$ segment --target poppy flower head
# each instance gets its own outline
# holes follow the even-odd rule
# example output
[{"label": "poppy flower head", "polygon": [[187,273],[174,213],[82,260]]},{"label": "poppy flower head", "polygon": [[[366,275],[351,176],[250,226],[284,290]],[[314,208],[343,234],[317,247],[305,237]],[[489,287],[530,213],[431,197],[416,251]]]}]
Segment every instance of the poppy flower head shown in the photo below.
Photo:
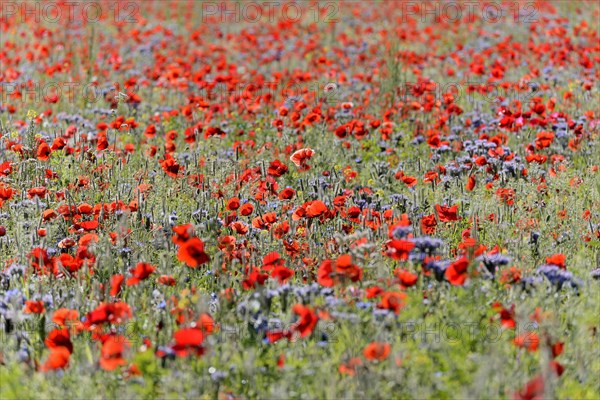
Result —
[{"label": "poppy flower head", "polygon": [[50,157],[50,155],[52,151],[49,145],[45,142],[41,142],[38,146],[36,154],[37,158],[42,161],[47,161]]},{"label": "poppy flower head", "polygon": [[29,300],[25,302],[25,306],[24,313],[29,314],[41,314],[45,313],[45,306],[43,301],[33,301]]},{"label": "poppy flower head", "polygon": [[53,349],[59,347],[63,347],[67,349],[71,354],[73,351],[73,345],[70,339],[69,329],[65,328],[55,329],[49,332],[45,340],[45,343],[48,348]]},{"label": "poppy flower head", "polygon": [[242,216],[247,216],[251,215],[254,209],[254,206],[250,203],[246,203],[241,206],[239,211]]},{"label": "poppy flower head", "polygon": [[119,367],[128,364],[124,358],[124,353],[131,347],[128,340],[124,336],[116,335],[109,335],[104,339],[101,350],[101,355],[99,362],[101,368],[107,371],[112,371]]},{"label": "poppy flower head", "polygon": [[461,218],[457,217],[458,205],[455,205],[450,207],[439,205],[435,205],[435,209],[438,215],[439,220],[442,222],[450,222],[457,221]]},{"label": "poppy flower head", "polygon": [[110,282],[110,296],[114,297],[118,296],[121,291],[122,285],[124,281],[124,276],[121,274],[116,274],[111,277]]},{"label": "poppy flower head", "polygon": [[288,172],[288,166],[283,163],[279,160],[277,159],[273,161],[272,161],[269,166],[267,170],[267,174],[271,176],[276,178],[280,177]]},{"label": "poppy flower head", "polygon": [[130,270],[132,277],[127,280],[125,285],[130,286],[136,285],[140,282],[148,277],[156,271],[156,267],[148,263],[141,262],[136,265],[136,267]]},{"label": "poppy flower head", "polygon": [[189,355],[195,355],[200,356],[204,353],[204,349],[202,346],[204,339],[204,335],[201,329],[197,328],[184,328],[174,333],[174,344],[172,345],[172,349],[178,357],[185,357]]},{"label": "poppy flower head", "polygon": [[291,155],[290,159],[299,169],[299,171],[306,171],[310,169],[310,167],[307,162],[315,153],[315,151],[309,148],[305,148],[299,150],[295,152]]},{"label": "poppy flower head", "polygon": [[345,276],[353,282],[361,281],[363,273],[361,268],[352,262],[352,258],[349,254],[345,254],[338,257],[335,263],[336,269],[336,273],[341,276]]},{"label": "poppy flower head", "polygon": [[380,303],[378,304],[378,308],[390,310],[394,312],[395,314],[399,314],[400,310],[406,305],[404,301],[407,297],[406,293],[400,292],[382,292]]},{"label": "poppy flower head", "polygon": [[297,322],[293,325],[292,330],[293,332],[297,332],[300,336],[302,338],[309,336],[312,332],[316,325],[318,321],[318,317],[314,311],[309,307],[301,304],[297,304],[292,307],[292,311],[298,316]]},{"label": "poppy flower head", "polygon": [[166,286],[175,286],[177,282],[174,277],[173,277],[169,275],[162,275],[158,278],[157,279],[158,283],[159,283]]},{"label": "poppy flower head", "polygon": [[227,203],[227,209],[232,211],[237,210],[240,206],[240,199],[236,197],[233,197],[229,199]]},{"label": "poppy flower head", "polygon": [[361,359],[357,357],[354,357],[339,366],[338,370],[340,374],[345,375],[354,376],[356,373],[356,369],[362,365],[363,363]]},{"label": "poppy flower head", "polygon": [[526,348],[530,352],[534,352],[539,348],[540,340],[536,332],[527,332],[515,337],[513,342],[517,347]]},{"label": "poppy flower head", "polygon": [[390,355],[391,347],[389,343],[376,342],[372,342],[364,348],[363,353],[366,359],[370,361],[384,361]]},{"label": "poppy flower head", "polygon": [[263,257],[263,270],[268,271],[275,268],[279,266],[283,266],[283,265],[285,261],[283,260],[278,252],[272,252]]},{"label": "poppy flower head", "polygon": [[279,193],[278,198],[281,200],[291,200],[294,196],[296,192],[293,189],[289,188],[285,188]]},{"label": "poppy flower head", "polygon": [[566,269],[566,256],[563,254],[558,253],[553,255],[546,258],[546,263],[548,264],[555,265],[561,268],[562,269]]},{"label": "poppy flower head", "polygon": [[52,318],[53,322],[62,327],[66,327],[69,322],[73,322],[78,321],[79,314],[77,310],[73,310],[65,308],[60,308],[55,311]]},{"label": "poppy flower head", "polygon": [[308,202],[305,206],[306,214],[307,217],[312,218],[318,217],[322,215],[328,211],[327,207],[323,202],[319,200],[315,200],[315,201]]},{"label": "poppy flower head", "polygon": [[437,225],[437,222],[434,214],[430,214],[430,215],[423,216],[421,220],[421,226],[423,233],[427,235],[431,235],[435,234]]},{"label": "poppy flower head", "polygon": [[116,302],[112,303],[102,303],[95,309],[86,315],[85,321],[84,325],[88,328],[105,323],[119,324],[125,321],[132,317],[132,311],[128,304],[123,302]]},{"label": "poppy flower head", "polygon": [[332,276],[333,270],[333,264],[331,260],[324,260],[321,264],[318,270],[318,283],[323,286],[330,287],[334,286],[334,277]]},{"label": "poppy flower head", "polygon": [[177,254],[177,258],[191,268],[195,268],[206,263],[210,261],[210,257],[204,252],[204,243],[198,238],[194,237],[181,245],[179,249]]},{"label": "poppy flower head", "polygon": [[445,272],[446,279],[453,285],[458,286],[463,286],[468,277],[468,271],[469,261],[466,257],[462,257],[449,265]]},{"label": "poppy flower head", "polygon": [[409,287],[413,286],[417,283],[418,279],[418,275],[414,274],[411,272],[405,269],[395,269],[394,273],[400,284],[404,287]]},{"label": "poppy flower head", "polygon": [[179,164],[173,157],[170,153],[167,153],[164,160],[158,160],[162,168],[167,175],[173,178],[177,178],[183,176],[184,167]]},{"label": "poppy flower head", "polygon": [[522,389],[514,394],[513,399],[516,400],[540,400],[544,398],[545,390],[545,385],[543,376],[541,374],[527,382]]},{"label": "poppy flower head", "polygon": [[294,275],[294,271],[282,265],[274,268],[271,272],[271,277],[272,277],[276,279],[282,284],[286,282]]},{"label": "poppy flower head", "polygon": [[390,240],[387,245],[387,251],[386,255],[391,258],[395,260],[404,261],[408,261],[411,251],[415,248],[415,243],[411,241],[403,240]]},{"label": "poppy flower head", "polygon": [[172,240],[174,244],[179,245],[183,244],[192,237],[193,233],[193,224],[183,224],[185,225],[174,226],[172,229],[174,233]]},{"label": "poppy flower head", "polygon": [[50,349],[50,353],[46,362],[42,365],[41,370],[45,372],[60,369],[64,369],[68,366],[71,354],[71,352],[68,348],[61,346]]}]

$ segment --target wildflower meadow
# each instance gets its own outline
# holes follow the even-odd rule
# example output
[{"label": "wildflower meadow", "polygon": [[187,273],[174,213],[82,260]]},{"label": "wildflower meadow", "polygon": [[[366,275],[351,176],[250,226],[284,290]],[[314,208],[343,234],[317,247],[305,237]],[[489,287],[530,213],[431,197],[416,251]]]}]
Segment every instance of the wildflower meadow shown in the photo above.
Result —
[{"label": "wildflower meadow", "polygon": [[0,1],[0,399],[600,399],[600,3],[596,1],[253,1],[135,0]]}]

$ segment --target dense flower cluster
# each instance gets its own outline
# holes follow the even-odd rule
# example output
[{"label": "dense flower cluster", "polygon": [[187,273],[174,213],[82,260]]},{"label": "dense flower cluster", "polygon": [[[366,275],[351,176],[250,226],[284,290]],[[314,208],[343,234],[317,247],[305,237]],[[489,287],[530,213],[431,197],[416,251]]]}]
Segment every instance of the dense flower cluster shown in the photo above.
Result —
[{"label": "dense flower cluster", "polygon": [[[7,345],[0,346],[0,373],[9,398],[30,398],[24,376],[33,376],[30,382],[83,382],[77,397],[87,397],[87,384],[111,386],[114,396],[160,397],[177,386],[190,398],[209,394],[220,399],[279,397],[456,397],[497,398],[590,397],[597,386],[597,320],[588,316],[597,299],[599,274],[600,210],[598,187],[600,116],[597,108],[600,50],[597,42],[599,7],[534,2],[537,21],[492,24],[484,15],[432,21],[418,17],[424,4],[334,2],[298,7],[302,17],[232,21],[214,14],[219,2],[131,2],[144,12],[132,23],[103,16],[100,27],[80,18],[66,26],[39,23],[33,15],[10,13],[0,21],[0,327]],[[325,15],[331,8],[340,13],[335,23],[310,20]],[[224,2],[234,10],[249,12],[244,2]],[[116,1],[110,14],[125,11]],[[67,16],[66,3],[53,4]]]}]

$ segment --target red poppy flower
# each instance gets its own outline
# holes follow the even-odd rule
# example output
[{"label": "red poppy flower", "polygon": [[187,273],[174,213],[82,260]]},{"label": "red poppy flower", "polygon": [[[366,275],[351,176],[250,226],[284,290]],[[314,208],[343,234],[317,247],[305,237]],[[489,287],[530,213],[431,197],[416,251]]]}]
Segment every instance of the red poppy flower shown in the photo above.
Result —
[{"label": "red poppy flower", "polygon": [[177,258],[181,261],[186,263],[186,265],[192,268],[195,268],[210,261],[210,257],[204,252],[204,243],[198,238],[194,237],[181,245],[177,254]]},{"label": "red poppy flower", "polygon": [[252,270],[242,282],[242,286],[245,290],[249,290],[255,288],[256,284],[261,285],[268,279],[269,275],[265,273],[261,273],[259,269],[253,268]]},{"label": "red poppy flower", "polygon": [[79,214],[91,214],[93,211],[93,207],[89,204],[85,203],[81,203],[78,207],[77,205],[77,210]]},{"label": "red poppy flower", "polygon": [[283,284],[284,283],[290,278],[294,275],[294,271],[284,266],[276,266],[271,272],[271,277],[276,278],[279,282]]},{"label": "red poppy flower", "polygon": [[409,176],[405,175],[403,171],[400,171],[395,174],[395,178],[399,180],[402,180],[407,186],[411,187],[415,186],[418,182],[417,178],[412,176]]},{"label": "red poppy flower", "polygon": [[423,233],[429,235],[435,234],[437,225],[437,222],[434,214],[430,214],[432,215],[423,216],[421,220],[421,225]]},{"label": "red poppy flower", "polygon": [[13,170],[11,163],[12,162],[7,161],[6,162],[0,163],[0,176],[7,176],[11,174]]},{"label": "red poppy flower", "polygon": [[281,176],[288,172],[288,166],[283,163],[279,160],[278,161],[277,159],[270,163],[270,164],[267,170],[267,174],[276,178]]},{"label": "red poppy flower", "polygon": [[517,347],[526,348],[529,352],[534,352],[538,349],[540,341],[538,336],[536,332],[527,332],[515,337],[513,342]]},{"label": "red poppy flower", "polygon": [[535,145],[537,150],[543,149],[550,146],[551,145],[553,141],[555,136],[553,132],[545,131],[541,131],[543,132],[539,132],[536,136]]},{"label": "red poppy flower", "polygon": [[144,135],[149,138],[153,138],[156,134],[157,130],[154,124],[150,124],[152,125],[148,125],[144,132]]},{"label": "red poppy flower", "polygon": [[393,272],[399,281],[401,285],[405,287],[409,287],[413,286],[417,283],[418,279],[418,275],[414,274],[407,270],[403,269],[397,269]]},{"label": "red poppy flower", "polygon": [[263,270],[268,271],[278,266],[279,266],[283,265],[285,261],[283,260],[278,252],[272,252],[264,256],[262,261],[263,263]]},{"label": "red poppy flower", "polygon": [[366,359],[373,361],[377,360],[382,361],[386,359],[390,355],[391,348],[390,344],[386,343],[376,342],[372,342],[364,348],[363,353]]},{"label": "red poppy flower", "polygon": [[338,257],[335,264],[337,273],[348,278],[354,282],[358,281],[362,279],[362,269],[356,265],[352,263],[352,257],[347,254]]},{"label": "red poppy flower", "polygon": [[91,326],[109,322],[114,324],[116,323],[120,323],[132,317],[132,311],[128,304],[123,302],[116,302],[114,303],[102,303],[94,310],[86,315],[85,326],[89,328]]},{"label": "red poppy flower", "polygon": [[335,262],[331,260],[324,260],[321,264],[318,270],[318,283],[326,287],[330,287],[339,282],[341,277],[345,277],[353,282],[360,281],[362,278],[363,273],[361,268],[352,263],[352,259],[350,255],[341,255]]},{"label": "red poppy flower", "polygon": [[273,236],[277,239],[282,239],[284,235],[288,233],[290,229],[290,225],[288,221],[283,221],[283,222],[277,225],[276,224],[272,230],[273,234]]},{"label": "red poppy flower", "polygon": [[254,206],[250,203],[246,203],[242,205],[240,209],[240,214],[244,216],[248,216],[251,215],[254,209]]},{"label": "red poppy flower", "polygon": [[116,274],[111,277],[110,282],[110,296],[114,297],[118,296],[121,290],[122,285],[124,281],[124,276],[121,274]]},{"label": "red poppy flower", "polygon": [[234,198],[229,199],[226,206],[228,210],[229,210],[233,211],[238,209],[240,206],[240,199],[236,197],[232,197]]},{"label": "red poppy flower", "polygon": [[384,291],[381,287],[377,286],[372,286],[374,287],[369,287],[365,289],[366,298],[369,299],[374,298],[378,296],[383,293],[384,293]]},{"label": "red poppy flower", "polygon": [[339,373],[345,375],[354,376],[356,372],[356,368],[362,365],[363,363],[361,359],[356,357],[350,359],[347,363],[341,364],[338,369]]},{"label": "red poppy flower", "polygon": [[178,357],[185,357],[192,354],[199,356],[204,353],[204,349],[202,345],[204,338],[202,330],[198,328],[184,328],[174,333],[174,342],[172,348]]},{"label": "red poppy flower", "polygon": [[476,184],[476,179],[474,175],[469,175],[467,183],[466,188],[468,191],[472,191],[474,188]]},{"label": "red poppy flower", "polygon": [[215,328],[215,323],[212,317],[208,314],[207,313],[203,313],[196,322],[197,326],[199,326],[203,333],[210,335],[214,332]]},{"label": "red poppy flower", "polygon": [[544,380],[542,375],[538,375],[538,376],[532,379],[518,392],[514,394],[514,400],[543,400],[545,392],[545,387]]},{"label": "red poppy flower", "polygon": [[292,310],[299,318],[297,322],[293,326],[291,330],[295,332],[299,333],[300,337],[303,338],[309,336],[312,332],[318,321],[318,318],[314,311],[310,308],[301,304],[295,304],[292,308]]},{"label": "red poppy flower", "polygon": [[25,302],[25,306],[24,313],[29,314],[41,314],[45,313],[45,309],[44,302],[42,301],[31,301],[29,300]]},{"label": "red poppy flower", "polygon": [[411,251],[415,246],[414,242],[403,240],[390,240],[387,245],[387,251],[386,255],[391,258],[395,260],[405,261],[408,260]]},{"label": "red poppy flower", "polygon": [[267,213],[263,215],[263,219],[266,224],[270,225],[276,222],[277,222],[278,218],[276,213],[274,212],[270,212],[272,213]]},{"label": "red poppy flower", "polygon": [[324,260],[321,264],[318,270],[318,283],[323,286],[328,287],[332,287],[334,284],[334,279],[332,276],[333,271],[332,260]]},{"label": "red poppy flower", "polygon": [[301,171],[306,171],[310,169],[310,167],[307,162],[315,153],[315,151],[309,148],[305,148],[297,151],[293,153],[290,159],[299,169]]},{"label": "red poppy flower", "polygon": [[157,279],[158,283],[162,284],[166,286],[174,286],[176,285],[176,281],[174,277],[167,275],[162,275]]},{"label": "red poppy flower", "polygon": [[496,194],[500,199],[502,202],[508,205],[514,205],[514,200],[516,193],[514,189],[508,188],[498,188],[496,192]]},{"label": "red poppy flower", "polygon": [[395,314],[399,314],[400,310],[405,306],[404,300],[408,297],[405,293],[401,292],[383,292],[380,303],[378,304],[378,308],[392,310]]},{"label": "red poppy flower", "polygon": [[549,366],[550,368],[557,376],[561,376],[564,372],[564,366],[554,360],[553,360],[549,362]]},{"label": "red poppy flower", "polygon": [[279,193],[278,198],[281,200],[289,200],[293,198],[296,192],[293,189],[289,188],[285,188]]},{"label": "red poppy flower", "polygon": [[463,257],[449,265],[445,272],[446,279],[453,285],[458,286],[462,286],[465,282],[468,277],[468,272],[469,260],[465,257]]},{"label": "red poppy flower", "polygon": [[307,217],[312,218],[318,217],[328,211],[327,207],[323,202],[319,200],[315,200],[306,204],[305,207]]},{"label": "red poppy flower", "polygon": [[177,245],[182,245],[192,237],[193,231],[193,224],[186,224],[184,225],[174,226],[172,229],[175,234],[172,238],[173,243]]},{"label": "red poppy flower", "polygon": [[[7,201],[11,199],[15,193],[14,189],[11,188],[11,187],[4,184],[0,184],[0,201]],[[1,202],[0,205],[2,204]]]},{"label": "red poppy flower", "polygon": [[71,354],[70,350],[64,347],[54,347],[51,351],[46,362],[42,365],[41,370],[46,372],[47,371],[67,368]]},{"label": "red poppy flower", "polygon": [[52,151],[49,145],[45,142],[41,142],[38,147],[37,150],[36,155],[38,159],[39,160],[44,161],[48,160]]},{"label": "red poppy flower", "polygon": [[546,258],[546,263],[549,264],[555,265],[561,268],[562,269],[566,269],[566,256],[563,254],[558,253],[553,255]]},{"label": "red poppy flower", "polygon": [[508,269],[502,270],[500,278],[500,282],[504,284],[513,284],[519,282],[521,279],[521,272],[517,267],[513,266]]},{"label": "red poppy flower", "polygon": [[495,303],[493,307],[498,310],[498,313],[500,316],[501,325],[506,328],[510,329],[514,329],[516,327],[515,314],[515,307],[514,305],[507,309],[499,303]]},{"label": "red poppy flower", "polygon": [[60,329],[54,329],[48,333],[48,335],[45,340],[45,343],[48,348],[53,349],[57,347],[63,347],[67,349],[71,354],[73,351],[73,345],[70,339],[69,329],[65,328]]},{"label": "red poppy flower", "polygon": [[32,188],[28,190],[28,197],[31,198],[38,197],[42,199],[46,197],[47,192],[47,188],[42,186],[43,187],[38,187]]},{"label": "red poppy flower", "polygon": [[136,285],[141,281],[145,279],[156,271],[156,267],[144,262],[141,262],[136,265],[136,267],[130,270],[132,277],[127,279],[126,284],[127,286],[131,286]]},{"label": "red poppy flower", "polygon": [[77,310],[72,310],[65,308],[60,308],[55,311],[52,318],[53,322],[62,327],[67,326],[67,322],[78,321],[79,314]]},{"label": "red poppy flower", "polygon": [[177,162],[170,153],[167,153],[164,160],[159,160],[160,165],[167,175],[173,178],[176,178],[182,175],[184,168],[180,165]]},{"label": "red poppy flower", "polygon": [[32,249],[32,250],[28,255],[31,265],[37,273],[42,273],[42,274],[50,272],[47,267],[53,267],[53,260],[48,256],[47,251],[43,248],[37,247]]},{"label": "red poppy flower", "polygon": [[81,268],[83,264],[83,260],[79,258],[69,255],[71,254],[63,253],[56,259],[55,257],[55,263],[62,265],[62,267],[72,273],[77,271]]},{"label": "red poppy flower", "polygon": [[443,206],[439,205],[435,205],[435,210],[437,211],[438,217],[441,222],[449,222],[456,221],[460,219],[457,215],[458,205],[455,205],[451,207]]},{"label": "red poppy flower", "polygon": [[99,361],[101,368],[107,371],[115,370],[116,368],[127,364],[126,360],[123,358],[123,354],[130,346],[129,341],[124,336],[114,335],[110,335],[105,339],[104,339],[101,351],[101,356]]},{"label": "red poppy flower", "polygon": [[266,334],[266,338],[269,343],[274,343],[284,338],[291,339],[291,334],[289,331],[285,330],[274,330],[272,331],[268,331]]},{"label": "red poppy flower", "polygon": [[80,228],[84,229],[85,231],[89,231],[94,230],[98,228],[99,224],[97,220],[93,220],[91,221],[87,221],[79,223]]}]

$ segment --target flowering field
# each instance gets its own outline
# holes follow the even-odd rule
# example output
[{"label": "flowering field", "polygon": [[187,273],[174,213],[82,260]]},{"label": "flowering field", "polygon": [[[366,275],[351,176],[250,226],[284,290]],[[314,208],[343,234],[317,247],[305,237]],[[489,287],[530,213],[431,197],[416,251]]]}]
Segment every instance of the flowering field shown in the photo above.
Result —
[{"label": "flowering field", "polygon": [[15,2],[2,0],[0,18],[0,399],[120,398],[319,399],[355,398],[592,399],[600,397],[600,55],[598,2],[347,2],[63,1]]}]

